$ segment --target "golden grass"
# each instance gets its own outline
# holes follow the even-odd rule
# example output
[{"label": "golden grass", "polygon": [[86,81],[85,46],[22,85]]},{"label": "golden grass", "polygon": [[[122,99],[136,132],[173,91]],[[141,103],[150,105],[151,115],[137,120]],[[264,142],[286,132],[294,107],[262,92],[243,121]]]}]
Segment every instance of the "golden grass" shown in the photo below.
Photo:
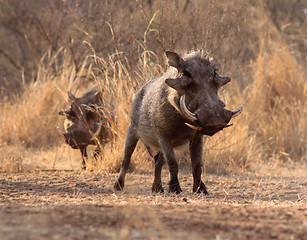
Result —
[{"label": "golden grass", "polygon": [[[195,40],[194,46],[209,46],[209,52],[215,50],[212,43],[220,42],[214,34],[215,30],[227,39],[227,44],[222,44],[216,55],[218,57],[225,52],[225,59],[219,59],[233,78],[231,82],[220,91],[227,104],[227,108],[233,109],[243,104],[243,113],[233,121],[234,125],[211,137],[206,137],[204,148],[204,160],[207,172],[224,173],[231,171],[244,171],[264,161],[306,162],[307,131],[306,104],[307,89],[303,70],[285,44],[274,26],[264,23],[265,9],[246,4],[245,8],[252,12],[254,18],[251,21],[252,28],[257,36],[253,40],[260,40],[258,52],[251,39],[241,42],[252,34],[245,21],[240,22],[241,29],[237,25],[232,29],[223,22],[219,24],[207,25],[208,29],[198,33],[198,38],[207,40],[202,44]],[[140,25],[143,16],[147,19],[143,42],[135,39],[139,47],[133,58],[138,60],[131,65],[132,60],[128,58],[129,54],[115,47],[115,53],[104,57],[98,55],[88,42],[87,46],[91,48],[91,54],[86,57],[80,68],[76,69],[75,63],[65,49],[60,49],[56,55],[47,53],[41,60],[37,68],[37,78],[29,84],[24,84],[24,91],[13,100],[2,100],[0,107],[0,143],[2,154],[0,166],[10,166],[14,161],[17,165],[11,169],[21,169],[18,164],[35,155],[50,163],[59,162],[66,158],[70,161],[68,152],[74,152],[74,158],[79,158],[77,151],[65,147],[56,129],[62,125],[63,120],[57,112],[67,106],[66,91],[70,90],[78,95],[92,84],[97,84],[103,91],[104,97],[115,103],[117,118],[114,128],[118,138],[104,147],[101,161],[89,168],[109,172],[118,171],[122,159],[125,137],[130,119],[130,107],[134,95],[141,85],[150,79],[161,75],[165,69],[164,56],[150,49],[149,45],[154,46],[152,35],[164,33],[160,47],[176,48],[175,38],[184,33],[178,26],[169,32],[168,26],[174,23],[175,19],[167,19],[171,16],[153,11],[152,17],[148,17],[150,11],[145,9],[137,19],[133,18]],[[131,169],[139,171],[151,171],[153,163],[142,144],[139,144],[133,156]],[[249,44],[256,59],[242,68],[243,54],[231,55],[232,49]],[[180,26],[190,23],[194,29],[183,28],[184,31],[197,30],[200,26],[188,19],[180,18]],[[182,165],[189,166],[187,151],[179,151],[178,156]],[[247,11],[237,12],[235,16],[229,16],[222,12],[222,16],[233,22],[235,17],[245,17]],[[15,146],[16,152],[12,155],[9,150],[5,151],[8,146]],[[266,37],[270,28],[274,34],[274,40]],[[232,6],[221,1],[220,7],[230,8]],[[208,16],[201,13],[198,19],[208,20]],[[186,50],[182,39],[180,51]],[[163,13],[169,13],[167,8],[163,4]],[[188,41],[195,39],[189,35]],[[237,55],[242,59],[236,60]],[[176,9],[177,16],[180,11]],[[242,79],[237,78],[241,75]]]},{"label": "golden grass", "polygon": [[266,43],[262,43],[259,55],[253,64],[254,72],[252,88],[250,95],[250,102],[248,111],[250,115],[249,122],[250,131],[255,133],[258,141],[262,147],[263,151],[269,156],[280,157],[289,161],[295,161],[306,160],[307,124],[307,108],[306,104],[307,92],[307,85],[301,67],[297,63],[294,57],[283,43],[273,42],[269,39]]},{"label": "golden grass", "polygon": [[[243,114],[232,121],[235,125],[211,137],[205,137],[204,158],[207,172],[216,172],[223,173],[235,170],[247,170],[253,163],[272,158],[280,158],[289,161],[305,161],[307,128],[306,123],[306,86],[301,69],[289,52],[281,43],[274,43],[270,39],[261,48],[260,54],[252,64],[254,70],[253,82],[242,90],[234,80],[225,89],[221,90],[222,97],[226,100],[228,108],[233,109],[242,104],[244,108]],[[1,105],[1,143],[8,144],[20,144],[26,148],[31,148],[35,151],[41,151],[48,148],[55,149],[62,143],[57,131],[57,127],[61,126],[63,119],[56,113],[66,105],[66,89],[71,83],[67,77],[74,71],[65,61],[62,72],[59,76],[50,76],[47,71],[41,68],[39,69],[40,79],[26,87],[23,95],[17,97],[15,102]],[[134,75],[130,74],[128,67],[125,62],[112,56],[107,60],[95,57],[103,67],[103,74],[94,75],[95,83],[103,89],[104,95],[115,103],[117,118],[115,128],[118,137],[111,143],[106,145],[102,154],[101,162],[90,167],[113,173],[119,169],[123,152],[125,135],[130,121],[130,106],[136,90],[147,80],[162,73],[161,65],[155,63],[156,55],[152,52],[146,51],[139,56],[140,64]],[[131,169],[142,171],[150,171],[152,167],[152,162],[144,147],[140,144],[133,156]],[[184,164],[189,162],[187,153],[184,151],[178,154]]]},{"label": "golden grass", "polygon": [[13,144],[22,143],[25,147],[32,148],[37,148],[53,146],[58,142],[59,135],[56,129],[61,120],[57,114],[67,100],[63,96],[63,91],[65,94],[68,83],[68,80],[64,78],[64,72],[62,76],[53,76],[49,74],[47,69],[39,68],[38,72],[39,76],[36,81],[31,83],[25,87],[25,91],[12,102],[4,102],[1,106],[1,110],[2,114],[0,124],[1,129],[0,142],[2,143]]}]

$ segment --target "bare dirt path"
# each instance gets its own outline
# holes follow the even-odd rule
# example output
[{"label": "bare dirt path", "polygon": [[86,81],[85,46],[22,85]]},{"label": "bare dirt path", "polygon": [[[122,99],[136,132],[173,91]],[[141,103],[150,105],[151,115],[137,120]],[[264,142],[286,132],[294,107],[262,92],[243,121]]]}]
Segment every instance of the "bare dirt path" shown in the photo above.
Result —
[{"label": "bare dirt path", "polygon": [[[270,177],[259,177],[247,175],[219,176],[206,176],[206,184],[210,192],[210,196],[205,196],[191,193],[192,181],[190,174],[181,174],[180,177],[183,193],[177,196],[169,193],[151,195],[152,174],[128,174],[125,192],[113,194],[112,186],[116,175],[58,171],[37,172],[10,174],[0,173],[0,239],[148,239],[307,239],[307,178],[289,177],[274,178]],[[168,180],[165,174],[164,181]]]}]

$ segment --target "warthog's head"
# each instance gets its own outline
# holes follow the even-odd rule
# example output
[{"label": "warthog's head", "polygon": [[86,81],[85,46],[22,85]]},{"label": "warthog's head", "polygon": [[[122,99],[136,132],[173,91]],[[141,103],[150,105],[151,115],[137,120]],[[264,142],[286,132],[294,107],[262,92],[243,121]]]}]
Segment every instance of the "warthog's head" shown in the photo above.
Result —
[{"label": "warthog's head", "polygon": [[192,128],[197,130],[206,135],[213,135],[224,128],[231,126],[229,123],[232,118],[239,115],[242,110],[241,105],[237,110],[232,111],[225,109],[225,103],[219,98],[218,89],[232,80],[228,77],[220,76],[216,67],[210,60],[206,52],[202,50],[198,52],[192,52],[183,58],[178,54],[174,52],[168,51],[166,53],[170,66],[177,68],[178,73],[176,78],[169,78],[165,80],[166,84],[177,91],[180,98],[180,111],[184,114],[187,119],[187,125]]},{"label": "warthog's head", "polygon": [[67,110],[63,110],[59,112],[60,115],[64,115],[67,118],[64,124],[64,128],[65,132],[62,135],[67,143],[73,148],[82,149],[86,147],[90,144],[94,144],[96,137],[98,137],[102,129],[101,113],[99,108],[101,100],[101,92],[94,88],[89,91],[79,98],[75,97],[71,92],[68,92],[68,98],[71,105]]}]

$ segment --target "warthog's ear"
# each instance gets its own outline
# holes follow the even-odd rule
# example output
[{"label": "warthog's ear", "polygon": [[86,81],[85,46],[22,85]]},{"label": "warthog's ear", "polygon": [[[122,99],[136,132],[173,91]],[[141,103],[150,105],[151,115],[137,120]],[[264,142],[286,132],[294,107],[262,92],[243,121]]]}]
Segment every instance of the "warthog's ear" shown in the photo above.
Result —
[{"label": "warthog's ear", "polygon": [[91,87],[87,92],[83,94],[81,98],[83,99],[81,100],[87,103],[85,104],[96,103],[97,103],[101,101],[102,99],[102,95],[103,89],[101,89],[97,87],[93,86],[95,87]]},{"label": "warthog's ear", "polygon": [[231,81],[231,78],[230,77],[216,76],[214,79],[215,81],[220,87],[225,85],[226,84]]},{"label": "warthog's ear", "polygon": [[175,52],[170,51],[166,51],[166,55],[168,59],[168,62],[170,66],[174,67],[179,70],[179,69],[182,65],[184,61],[181,57],[180,55]]},{"label": "warthog's ear", "polygon": [[180,91],[185,90],[188,85],[192,82],[192,79],[190,78],[169,78],[165,80],[165,83],[172,88],[173,88],[178,91]]},{"label": "warthog's ear", "polygon": [[69,90],[68,93],[68,98],[70,102],[77,100],[76,99],[76,98]]},{"label": "warthog's ear", "polygon": [[98,101],[102,99],[102,91],[98,91],[95,95],[96,100]]},{"label": "warthog's ear", "polygon": [[94,93],[91,100],[92,103],[97,103],[101,101],[102,99],[102,92],[100,91],[98,91]]}]

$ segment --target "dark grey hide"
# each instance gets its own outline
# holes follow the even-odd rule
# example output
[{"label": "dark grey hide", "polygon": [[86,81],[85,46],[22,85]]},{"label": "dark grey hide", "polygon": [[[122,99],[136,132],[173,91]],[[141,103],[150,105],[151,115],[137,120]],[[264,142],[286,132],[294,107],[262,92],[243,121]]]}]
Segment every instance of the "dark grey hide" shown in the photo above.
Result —
[{"label": "dark grey hide", "polygon": [[130,162],[131,156],[139,139],[141,140],[148,149],[155,148],[159,152],[154,156],[155,162],[155,167],[154,180],[152,188],[152,192],[163,192],[161,180],[161,171],[165,161],[168,163],[170,175],[169,192],[179,193],[182,191],[178,180],[178,164],[175,158],[174,152],[174,148],[189,142],[190,155],[192,164],[193,179],[193,191],[208,194],[205,184],[201,181],[202,164],[203,142],[203,135],[207,135],[211,136],[224,128],[229,127],[230,120],[241,113],[242,107],[234,111],[227,110],[224,103],[220,98],[218,94],[218,89],[232,80],[228,77],[219,76],[218,70],[203,50],[186,54],[183,58],[175,52],[166,51],[166,55],[168,59],[169,65],[173,67],[167,71],[164,75],[147,83],[138,91],[133,102],[131,112],[131,122],[127,133],[123,160],[118,178],[114,186],[115,190],[121,190],[124,186],[125,178]]},{"label": "dark grey hide", "polygon": [[75,149],[80,149],[82,157],[82,169],[86,170],[87,152],[87,145],[98,145],[94,152],[94,156],[96,159],[101,152],[100,147],[114,138],[114,131],[112,131],[112,127],[114,127],[114,106],[109,102],[102,100],[102,92],[94,87],[87,91],[79,98],[75,97],[71,92],[68,92],[68,98],[71,106],[66,110],[61,110],[58,114],[66,116],[64,129],[65,131],[62,135],[66,143]]}]

